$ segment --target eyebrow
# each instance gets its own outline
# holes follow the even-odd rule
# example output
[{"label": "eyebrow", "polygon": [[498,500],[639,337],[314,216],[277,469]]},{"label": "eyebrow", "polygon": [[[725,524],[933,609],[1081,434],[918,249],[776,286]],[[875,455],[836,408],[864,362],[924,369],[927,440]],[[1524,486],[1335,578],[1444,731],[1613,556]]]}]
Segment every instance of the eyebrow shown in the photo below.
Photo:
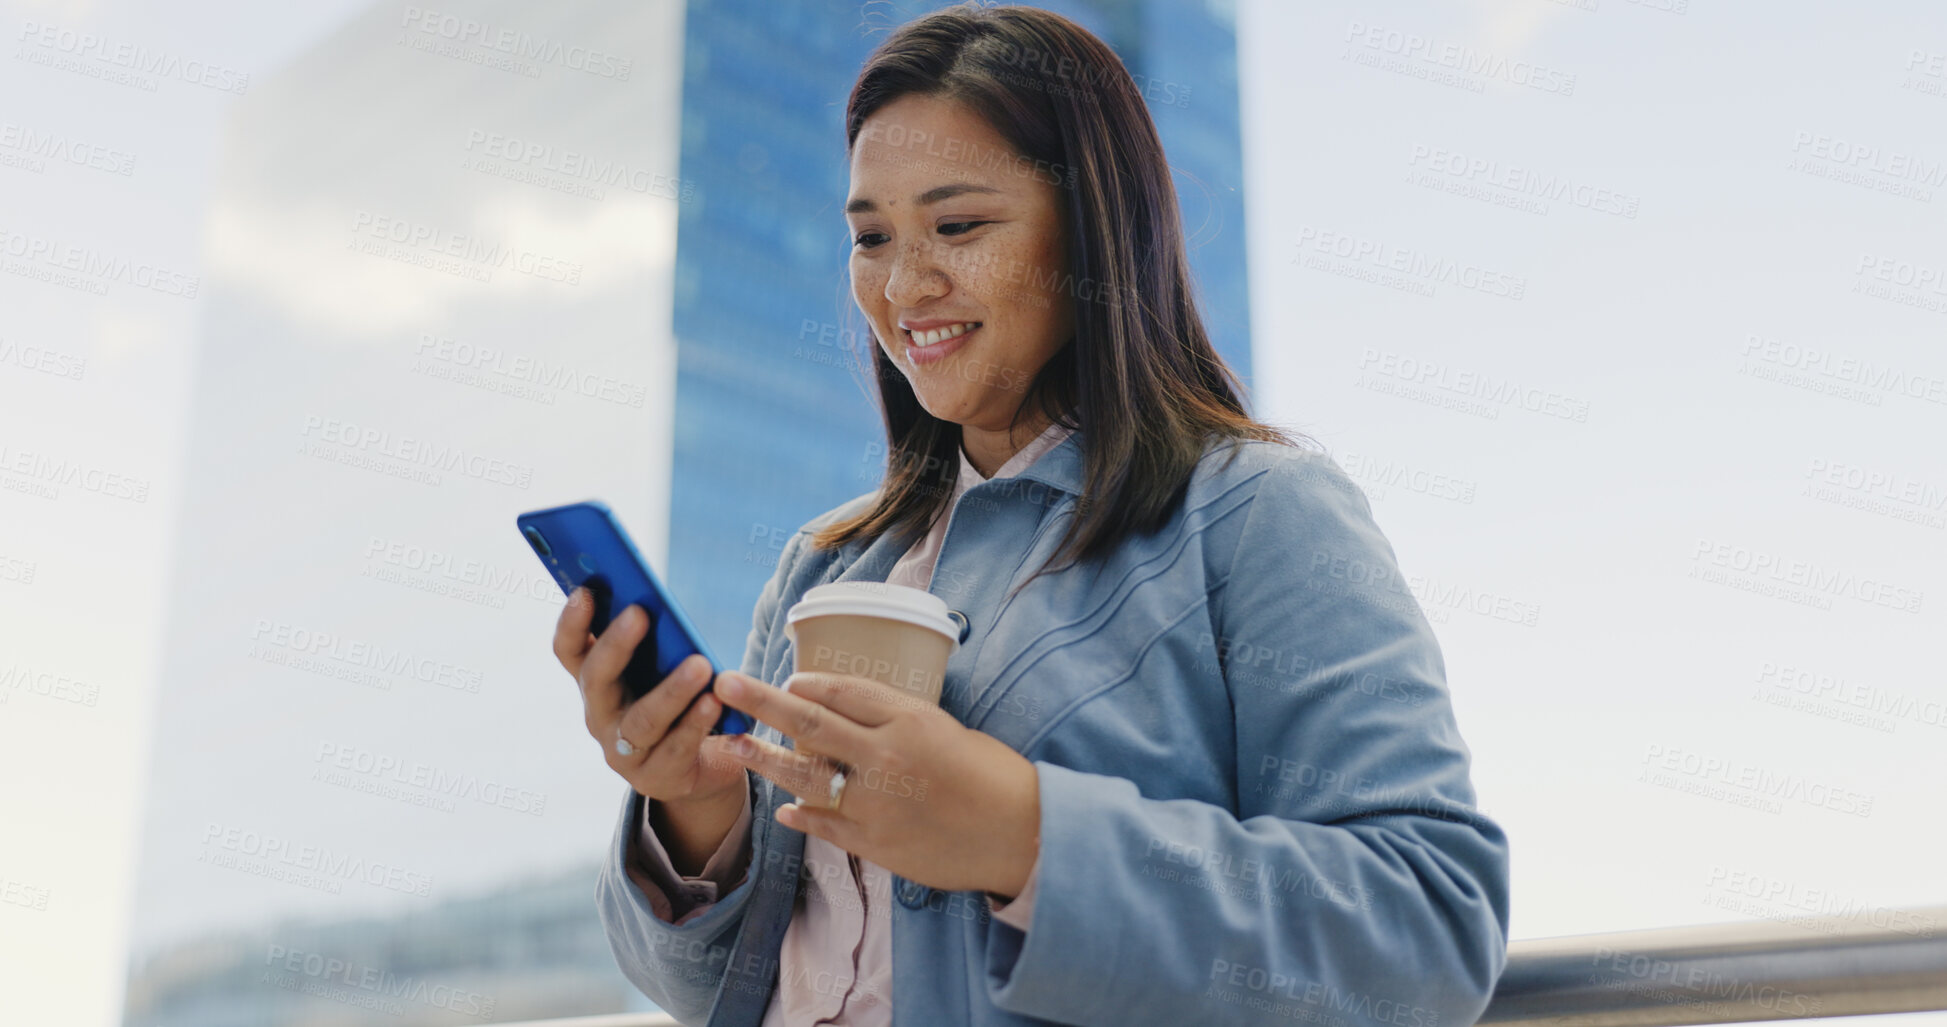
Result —
[{"label": "eyebrow", "polygon": [[[926,206],[969,193],[1001,193],[997,188],[966,183],[956,183],[936,187],[916,197],[916,206]],[[849,202],[844,209],[845,214],[865,213],[875,211],[878,207],[873,200],[866,198],[857,198]]]}]

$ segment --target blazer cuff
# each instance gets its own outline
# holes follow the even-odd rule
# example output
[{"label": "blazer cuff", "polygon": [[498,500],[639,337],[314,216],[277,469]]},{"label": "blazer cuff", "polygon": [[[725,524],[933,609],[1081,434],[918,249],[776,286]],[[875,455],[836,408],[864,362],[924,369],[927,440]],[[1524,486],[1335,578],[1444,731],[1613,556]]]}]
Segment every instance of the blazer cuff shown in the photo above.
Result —
[{"label": "blazer cuff", "polygon": [[740,883],[747,868],[741,864],[749,843],[752,811],[749,788],[745,788],[740,816],[697,876],[678,875],[665,848],[650,826],[650,808],[655,800],[645,798],[635,836],[634,854],[628,865],[629,874],[659,919],[678,926],[704,913],[724,894]]},{"label": "blazer cuff", "polygon": [[1038,851],[1026,882],[1019,895],[1011,901],[998,900],[992,893],[987,893],[988,906],[993,918],[1022,932],[1026,932],[1031,922],[1035,896],[1041,863],[1041,857]]}]

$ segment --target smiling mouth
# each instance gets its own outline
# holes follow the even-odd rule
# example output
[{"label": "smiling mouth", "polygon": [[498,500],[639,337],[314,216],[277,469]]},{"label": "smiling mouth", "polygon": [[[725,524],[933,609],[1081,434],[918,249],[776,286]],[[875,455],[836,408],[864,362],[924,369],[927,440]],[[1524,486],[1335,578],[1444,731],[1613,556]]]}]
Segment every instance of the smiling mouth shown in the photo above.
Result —
[{"label": "smiling mouth", "polygon": [[963,335],[981,326],[982,322],[962,322],[935,329],[920,331],[902,330],[913,347],[923,349]]}]

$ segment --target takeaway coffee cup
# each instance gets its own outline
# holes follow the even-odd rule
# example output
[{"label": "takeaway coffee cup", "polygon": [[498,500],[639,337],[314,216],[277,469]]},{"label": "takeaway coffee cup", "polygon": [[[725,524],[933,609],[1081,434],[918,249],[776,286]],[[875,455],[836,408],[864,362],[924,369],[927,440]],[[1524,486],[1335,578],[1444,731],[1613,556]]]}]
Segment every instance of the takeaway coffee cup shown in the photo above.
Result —
[{"label": "takeaway coffee cup", "polygon": [[784,633],[795,644],[794,667],[797,671],[823,671],[872,679],[929,704],[939,703],[947,661],[959,640],[959,627],[940,598],[920,589],[875,582],[840,582],[810,588],[788,612]]}]

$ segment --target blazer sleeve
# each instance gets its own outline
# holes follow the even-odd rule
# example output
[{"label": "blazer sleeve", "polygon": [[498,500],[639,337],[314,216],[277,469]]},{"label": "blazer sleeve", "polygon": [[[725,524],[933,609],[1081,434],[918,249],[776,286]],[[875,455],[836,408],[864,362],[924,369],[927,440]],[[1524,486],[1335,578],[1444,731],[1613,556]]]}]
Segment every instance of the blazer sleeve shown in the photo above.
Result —
[{"label": "blazer sleeve", "polygon": [[1040,879],[1027,933],[996,926],[987,939],[987,989],[1005,1010],[1073,1024],[1199,1023],[1387,1025],[1391,1027],[1465,1027],[1481,1015],[1506,962],[1510,860],[1503,830],[1474,807],[1469,751],[1456,729],[1437,641],[1359,489],[1328,456],[1293,454],[1264,471],[1210,609],[1236,741],[1232,808],[1198,800],[1146,798],[1130,780],[1037,761],[1041,806]]},{"label": "blazer sleeve", "polygon": [[[597,881],[596,902],[612,952],[622,973],[657,1005],[683,1022],[699,1022],[707,1017],[723,979],[733,945],[749,905],[757,875],[753,872],[703,911],[677,925],[657,916],[651,900],[634,884],[628,872],[643,823],[644,799],[630,788]],[[761,679],[763,658],[787,578],[806,536],[799,532],[784,546],[776,570],[756,602],[740,671]],[[758,778],[747,774],[751,809],[761,800]]]}]

